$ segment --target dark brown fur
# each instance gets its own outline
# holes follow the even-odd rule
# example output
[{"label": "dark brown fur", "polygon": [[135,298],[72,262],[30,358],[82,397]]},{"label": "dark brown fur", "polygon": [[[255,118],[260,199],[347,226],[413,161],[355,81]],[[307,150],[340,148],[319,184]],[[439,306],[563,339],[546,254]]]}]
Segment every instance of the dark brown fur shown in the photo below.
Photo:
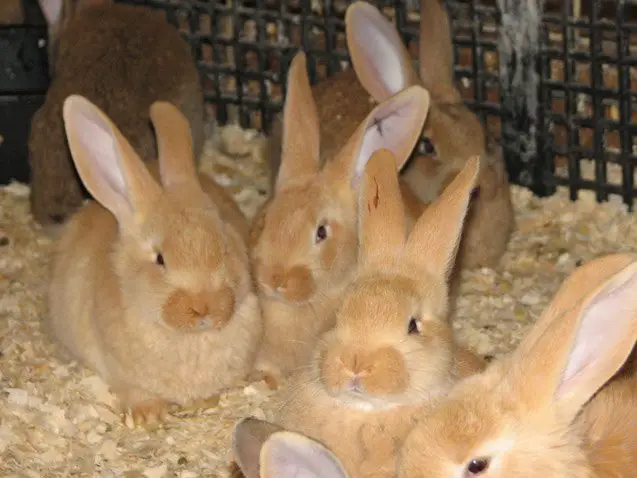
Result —
[{"label": "dark brown fur", "polygon": [[192,130],[195,158],[199,157],[204,141],[203,116],[203,98],[197,69],[187,46],[176,29],[170,25],[162,14],[143,7],[105,3],[101,5],[90,4],[69,19],[62,17],[59,28],[51,27],[50,31],[55,43],[50,50],[52,56],[50,60],[54,68],[53,79],[43,106],[33,118],[29,143],[32,191],[31,200],[32,213],[37,221],[45,225],[61,222],[83,203],[83,191],[69,153],[62,121],[62,103],[69,94],[80,94],[96,104],[118,125],[133,147],[144,160],[156,159],[157,154],[154,134],[149,119],[149,108],[152,103],[159,100],[169,101],[179,107],[188,119]]}]

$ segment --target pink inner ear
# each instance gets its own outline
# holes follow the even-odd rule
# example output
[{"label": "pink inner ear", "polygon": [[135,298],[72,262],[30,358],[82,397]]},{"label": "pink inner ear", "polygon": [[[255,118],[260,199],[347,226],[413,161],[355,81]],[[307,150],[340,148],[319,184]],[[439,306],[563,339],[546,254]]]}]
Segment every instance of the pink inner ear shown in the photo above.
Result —
[{"label": "pink inner ear", "polygon": [[125,197],[126,191],[126,186],[119,162],[119,154],[110,128],[100,116],[89,111],[80,111],[70,117],[72,127],[80,146],[84,151],[84,156],[92,166],[94,179],[106,183],[108,189],[115,192],[120,196]]},{"label": "pink inner ear", "polygon": [[[351,38],[356,44],[356,48],[363,53],[362,64],[355,65],[362,82],[370,91],[377,101],[381,101],[397,93],[408,86],[408,80],[405,75],[401,59],[401,52],[404,47],[393,25],[383,17],[381,13],[372,6],[365,5],[357,8],[356,13],[352,15],[349,24],[352,33]],[[379,94],[382,90],[384,95]]]},{"label": "pink inner ear", "polygon": [[[557,391],[557,397],[577,389],[581,381],[592,381],[601,386],[617,369],[608,370],[604,365],[608,358],[612,358],[627,340],[635,326],[637,310],[637,274],[633,273],[625,282],[611,290],[602,292],[581,312],[582,316],[573,347],[569,355],[566,367],[562,375],[561,382]],[[634,345],[631,341],[625,346],[627,355]],[[589,392],[595,393],[596,389]]]},{"label": "pink inner ear", "polygon": [[357,159],[355,169],[354,181],[357,182],[362,175],[367,163],[373,154],[380,149],[388,149],[395,155],[398,164],[403,164],[406,159],[405,155],[411,151],[411,144],[407,144],[414,134],[414,119],[415,108],[412,103],[390,105],[394,108],[379,108],[369,122],[365,131]]},{"label": "pink inner ear", "polygon": [[39,4],[43,14],[46,20],[48,25],[56,25],[59,21],[62,8],[62,0],[39,0]]}]

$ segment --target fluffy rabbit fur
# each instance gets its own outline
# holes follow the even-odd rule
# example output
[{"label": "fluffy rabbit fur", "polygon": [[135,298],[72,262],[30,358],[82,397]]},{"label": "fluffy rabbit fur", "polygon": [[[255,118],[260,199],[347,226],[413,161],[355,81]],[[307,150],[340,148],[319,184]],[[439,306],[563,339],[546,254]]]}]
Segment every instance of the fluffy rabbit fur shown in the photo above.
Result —
[{"label": "fluffy rabbit fur", "polygon": [[256,364],[257,372],[265,375],[271,385],[276,386],[280,380],[309,357],[313,342],[319,334],[333,325],[333,310],[342,291],[349,281],[356,266],[358,245],[356,203],[356,189],[366,162],[375,150],[386,148],[393,151],[398,169],[406,161],[417,140],[428,110],[428,94],[422,87],[416,86],[405,90],[378,106],[364,119],[339,153],[322,167],[319,163],[319,121],[306,69],[305,55],[300,51],[291,64],[284,114],[283,161],[278,174],[275,194],[257,216],[253,225],[253,266],[264,316],[264,340]]},{"label": "fluffy rabbit fur", "polygon": [[410,55],[393,25],[370,3],[357,1],[348,8],[346,15],[347,42],[354,70],[365,89],[380,103],[410,85],[421,84],[431,93],[431,106],[424,128],[424,133],[435,146],[437,158],[417,157],[405,170],[404,179],[421,201],[430,203],[462,168],[466,160],[473,156],[480,156],[482,165],[477,192],[467,219],[457,261],[458,268],[495,267],[506,249],[514,224],[514,215],[510,197],[508,178],[501,150],[487,136],[486,131],[477,117],[463,102],[453,80],[453,53],[448,15],[440,0],[421,0],[419,58],[420,76],[414,71]]},{"label": "fluffy rabbit fur", "polygon": [[203,99],[198,72],[188,46],[174,27],[168,23],[162,13],[147,8],[114,3],[110,0],[38,0],[49,25],[49,64],[53,76],[44,104],[32,119],[29,147],[31,171],[31,209],[36,220],[45,226],[53,226],[62,222],[83,203],[85,192],[74,168],[66,142],[62,118],[62,105],[68,95],[77,94],[84,96],[101,108],[120,128],[135,150],[146,162],[157,158],[156,144],[149,118],[149,108],[154,101],[167,101],[179,107],[188,119],[193,135],[194,155],[197,160],[203,147],[204,136],[203,119]]},{"label": "fluffy rabbit fur", "polygon": [[367,167],[361,192],[360,215],[360,275],[346,291],[341,307],[336,312],[336,327],[321,336],[309,365],[292,376],[288,387],[282,390],[276,422],[287,429],[302,433],[325,444],[336,452],[351,477],[394,477],[398,447],[413,425],[413,421],[460,378],[481,371],[484,366],[482,360],[455,342],[449,318],[448,281],[455,257],[472,191],[478,175],[479,159],[472,158],[440,197],[424,213],[406,240],[404,215],[393,156],[384,150],[374,154]]},{"label": "fluffy rabbit fur", "polygon": [[22,6],[22,0],[2,0],[0,3],[0,25],[13,25],[22,24],[24,20],[24,14]]},{"label": "fluffy rabbit fur", "polygon": [[175,106],[165,102],[153,103],[149,115],[158,137],[159,167],[151,174],[118,129],[103,112],[83,97],[73,95],[64,102],[63,117],[74,162],[85,185],[98,202],[90,201],[66,224],[57,248],[49,294],[50,331],[72,356],[101,375],[119,397],[124,408],[131,408],[136,423],[151,422],[163,416],[167,402],[181,404],[211,397],[243,380],[251,369],[262,330],[258,300],[251,287],[246,240],[248,232],[244,217],[232,199],[211,179],[196,172],[188,122]]},{"label": "fluffy rabbit fur", "polygon": [[596,259],[579,268],[565,282],[539,321],[513,353],[490,366],[485,372],[460,382],[441,405],[431,411],[411,433],[405,443],[400,462],[400,478],[514,477],[525,478],[561,478],[632,477],[637,469],[637,377],[632,373],[616,374],[633,349],[637,336],[637,255],[619,254]]},{"label": "fluffy rabbit fur", "polygon": [[232,477],[261,478],[296,478],[300,477],[311,478],[346,478],[347,476],[339,459],[328,449],[322,444],[303,435],[285,430],[278,426],[268,422],[249,417],[236,424],[233,434],[233,454],[236,460],[236,466],[232,473]]}]

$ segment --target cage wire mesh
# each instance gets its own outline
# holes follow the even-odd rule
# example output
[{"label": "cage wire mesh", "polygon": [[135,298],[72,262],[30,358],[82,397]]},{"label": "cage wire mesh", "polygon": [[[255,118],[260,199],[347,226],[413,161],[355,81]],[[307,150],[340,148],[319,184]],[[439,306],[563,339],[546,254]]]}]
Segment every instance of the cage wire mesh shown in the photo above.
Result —
[{"label": "cage wire mesh", "polygon": [[[637,55],[637,1],[630,0],[445,0],[452,22],[456,78],[464,100],[481,117],[490,134],[502,144],[511,181],[528,187],[540,195],[552,194],[558,185],[567,185],[574,200],[581,189],[595,190],[598,201],[606,200],[610,194],[618,194],[632,207],[635,179],[634,162],[637,151]],[[200,69],[208,112],[221,124],[234,123],[268,132],[275,115],[282,110],[287,70],[294,54],[300,47],[307,52],[310,77],[314,83],[350,66],[344,31],[344,13],[351,0],[119,0],[163,9],[190,43]],[[396,26],[416,63],[417,56],[419,9],[418,0],[372,0]]]}]

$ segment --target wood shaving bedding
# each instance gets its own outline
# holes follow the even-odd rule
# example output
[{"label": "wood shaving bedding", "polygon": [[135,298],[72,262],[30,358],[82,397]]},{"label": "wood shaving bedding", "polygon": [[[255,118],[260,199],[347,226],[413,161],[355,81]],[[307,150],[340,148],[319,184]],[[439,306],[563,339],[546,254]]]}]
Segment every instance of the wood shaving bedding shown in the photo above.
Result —
[{"label": "wood shaving bedding", "polygon": [[[260,383],[249,384],[224,394],[218,406],[206,409],[174,411],[165,425],[152,430],[131,429],[115,410],[115,401],[104,382],[89,370],[58,358],[57,352],[41,329],[52,242],[33,221],[29,213],[28,186],[15,183],[0,189],[0,477],[87,477],[164,478],[226,477],[231,429],[238,419],[248,415],[267,417],[270,411],[270,392]],[[511,350],[542,311],[566,276],[578,265],[602,254],[637,250],[637,220],[618,199],[597,205],[593,193],[583,192],[576,203],[570,202],[565,188],[551,198],[535,198],[529,191],[513,186],[512,191],[518,226],[500,268],[463,272],[454,321],[459,337],[480,354],[496,356]],[[246,214],[252,216],[269,193],[263,151],[264,139],[255,133],[231,126],[220,129],[206,144],[202,169],[213,174],[223,184],[229,186]],[[584,176],[593,172],[592,163],[583,163]]]}]

